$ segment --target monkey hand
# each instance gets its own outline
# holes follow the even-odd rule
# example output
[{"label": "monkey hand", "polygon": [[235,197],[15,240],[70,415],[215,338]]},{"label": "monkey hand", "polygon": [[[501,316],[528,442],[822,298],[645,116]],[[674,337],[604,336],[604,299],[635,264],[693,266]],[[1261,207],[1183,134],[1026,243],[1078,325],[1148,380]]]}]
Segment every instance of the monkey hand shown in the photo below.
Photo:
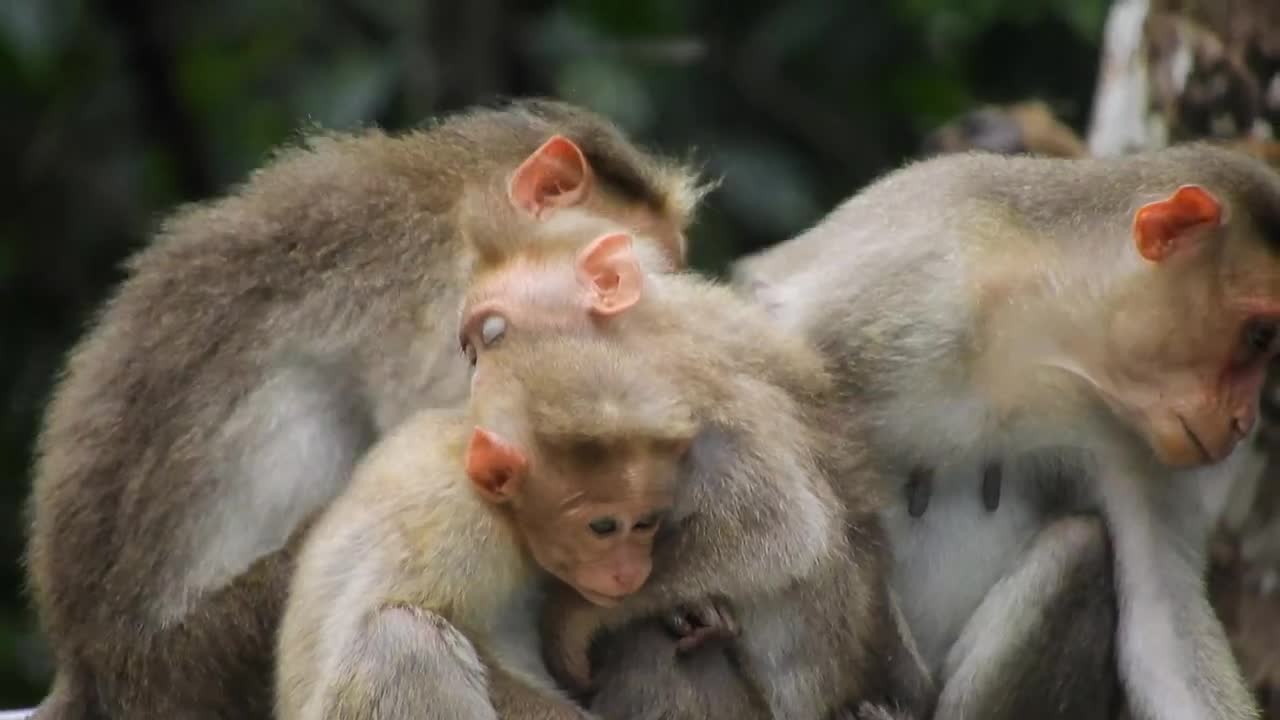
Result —
[{"label": "monkey hand", "polygon": [[727,603],[722,599],[708,599],[698,603],[683,605],[667,615],[664,620],[669,630],[679,638],[677,642],[677,653],[682,654],[688,653],[714,639],[733,639],[738,635],[739,626]]}]

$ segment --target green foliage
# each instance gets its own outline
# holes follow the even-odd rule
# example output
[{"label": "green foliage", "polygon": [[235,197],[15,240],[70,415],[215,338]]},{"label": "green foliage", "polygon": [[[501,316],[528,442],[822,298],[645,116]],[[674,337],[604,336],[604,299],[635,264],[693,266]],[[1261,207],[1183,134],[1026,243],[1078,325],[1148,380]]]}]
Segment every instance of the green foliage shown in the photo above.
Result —
[{"label": "green foliage", "polygon": [[870,0],[837,4],[826,0],[569,0],[446,2],[401,0],[227,0],[217,3],[172,2],[84,3],[74,0],[5,0],[0,3],[0,148],[8,169],[0,183],[0,445],[0,592],[0,706],[30,703],[43,693],[49,670],[21,591],[21,503],[27,494],[35,428],[53,377],[92,311],[119,277],[120,262],[176,203],[213,195],[240,179],[297,130],[311,125],[410,127],[432,114],[499,95],[555,94],[610,114],[646,145],[692,158],[725,183],[710,199],[693,234],[692,260],[701,269],[717,272],[736,256],[800,231],[855,188],[914,153],[923,132],[977,103],[1039,97],[1082,126],[1092,88],[1105,0]]}]

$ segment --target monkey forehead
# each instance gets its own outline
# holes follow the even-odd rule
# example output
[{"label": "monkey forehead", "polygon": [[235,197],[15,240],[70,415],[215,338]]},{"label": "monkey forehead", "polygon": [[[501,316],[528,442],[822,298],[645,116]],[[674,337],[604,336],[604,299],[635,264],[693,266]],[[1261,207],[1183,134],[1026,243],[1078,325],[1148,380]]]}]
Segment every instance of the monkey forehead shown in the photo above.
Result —
[{"label": "monkey forehead", "polygon": [[548,315],[543,318],[552,321],[557,315],[567,319],[578,292],[572,266],[568,261],[557,263],[544,257],[524,256],[477,275],[468,292],[461,309],[461,321],[464,326],[478,317],[495,312],[503,314],[513,321],[517,316],[533,315],[539,309],[559,311],[553,315]]}]

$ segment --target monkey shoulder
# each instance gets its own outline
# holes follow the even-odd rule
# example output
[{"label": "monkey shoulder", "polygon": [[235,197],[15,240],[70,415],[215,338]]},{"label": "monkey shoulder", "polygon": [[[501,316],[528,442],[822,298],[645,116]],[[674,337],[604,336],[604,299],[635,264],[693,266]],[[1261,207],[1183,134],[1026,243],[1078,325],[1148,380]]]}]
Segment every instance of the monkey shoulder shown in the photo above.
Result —
[{"label": "monkey shoulder", "polygon": [[341,571],[356,579],[363,574],[358,564],[382,565],[388,594],[446,615],[465,609],[482,621],[496,600],[475,595],[506,597],[526,587],[531,569],[510,529],[472,490],[464,474],[462,460],[470,428],[464,413],[456,410],[426,410],[413,415],[374,446],[357,468],[351,487],[331,508],[314,533],[347,546],[342,553],[357,567]]}]

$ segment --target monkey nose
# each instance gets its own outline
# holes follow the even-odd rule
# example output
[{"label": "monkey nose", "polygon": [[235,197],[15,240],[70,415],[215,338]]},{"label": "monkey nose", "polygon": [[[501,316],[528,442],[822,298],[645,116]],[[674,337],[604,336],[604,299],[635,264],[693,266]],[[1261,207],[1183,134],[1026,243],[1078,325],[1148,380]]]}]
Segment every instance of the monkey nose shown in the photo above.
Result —
[{"label": "monkey nose", "polygon": [[615,571],[613,578],[616,585],[620,592],[624,594],[630,594],[639,589],[647,578],[647,572],[628,569]]}]

